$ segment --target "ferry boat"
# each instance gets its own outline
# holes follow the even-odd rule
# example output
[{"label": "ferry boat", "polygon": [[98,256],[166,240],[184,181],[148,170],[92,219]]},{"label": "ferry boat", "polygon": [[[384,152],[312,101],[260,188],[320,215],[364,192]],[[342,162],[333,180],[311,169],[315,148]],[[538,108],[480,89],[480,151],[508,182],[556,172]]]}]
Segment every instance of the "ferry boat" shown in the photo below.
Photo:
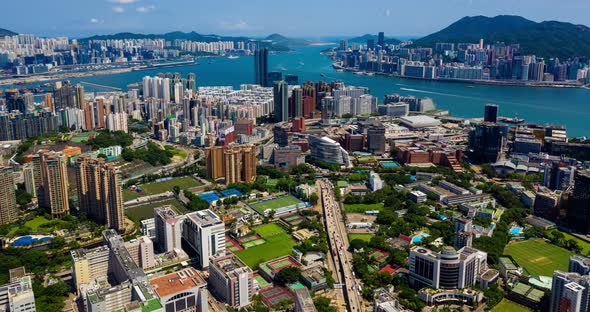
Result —
[{"label": "ferry boat", "polygon": [[238,59],[239,57],[240,56],[231,55],[227,57],[229,58],[227,59]]}]

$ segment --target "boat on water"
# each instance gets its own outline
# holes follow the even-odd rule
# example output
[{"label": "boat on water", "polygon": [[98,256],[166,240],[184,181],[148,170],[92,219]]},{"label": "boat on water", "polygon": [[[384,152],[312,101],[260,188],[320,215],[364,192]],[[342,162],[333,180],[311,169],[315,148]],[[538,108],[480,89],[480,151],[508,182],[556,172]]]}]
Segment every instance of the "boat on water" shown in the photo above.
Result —
[{"label": "boat on water", "polygon": [[344,72],[344,70],[342,69],[336,69],[336,72]]},{"label": "boat on water", "polygon": [[227,59],[238,59],[239,57],[240,56],[231,55],[227,57],[229,58]]},{"label": "boat on water", "polygon": [[374,73],[366,73],[367,76],[374,76]]},{"label": "boat on water", "polygon": [[325,77],[325,74],[324,73],[320,73],[321,78],[322,77]]},{"label": "boat on water", "polygon": [[305,63],[301,61],[299,61],[299,65],[303,65],[301,66],[305,65]]},{"label": "boat on water", "polygon": [[361,76],[365,74],[366,73],[362,72],[358,71],[359,72],[354,72],[355,75],[357,75]]}]

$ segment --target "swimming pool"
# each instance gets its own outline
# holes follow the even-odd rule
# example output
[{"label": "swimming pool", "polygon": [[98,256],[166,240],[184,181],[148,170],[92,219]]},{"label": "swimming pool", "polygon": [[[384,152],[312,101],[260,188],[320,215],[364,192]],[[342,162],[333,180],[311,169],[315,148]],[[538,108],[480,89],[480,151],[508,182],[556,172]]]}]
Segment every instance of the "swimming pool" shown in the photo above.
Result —
[{"label": "swimming pool", "polygon": [[515,236],[522,235],[523,233],[523,229],[520,227],[513,226],[509,231],[510,235]]},{"label": "swimming pool", "polygon": [[384,168],[395,168],[399,167],[399,164],[397,162],[391,161],[384,161],[379,164]]},{"label": "swimming pool", "polygon": [[429,234],[422,232],[412,238],[412,240],[411,240],[413,244],[419,243],[425,238],[430,236]]},{"label": "swimming pool", "polygon": [[28,235],[26,236],[22,236],[17,238],[12,242],[12,246],[17,247],[19,247],[31,245],[39,243],[46,242],[52,239],[52,237],[48,236],[37,236],[39,235],[33,236]]}]

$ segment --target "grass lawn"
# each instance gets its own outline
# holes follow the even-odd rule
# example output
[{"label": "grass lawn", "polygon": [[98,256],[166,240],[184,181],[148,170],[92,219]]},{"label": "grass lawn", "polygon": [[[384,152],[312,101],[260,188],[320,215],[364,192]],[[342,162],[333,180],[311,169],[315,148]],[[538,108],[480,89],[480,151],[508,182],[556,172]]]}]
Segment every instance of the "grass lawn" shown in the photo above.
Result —
[{"label": "grass lawn", "polygon": [[278,225],[274,223],[271,223],[267,224],[258,226],[253,229],[256,233],[265,238],[276,235],[285,233],[284,229],[282,228]]},{"label": "grass lawn", "polygon": [[[30,234],[40,232],[45,233],[49,233],[57,229],[60,229],[64,221],[57,219],[50,220],[45,218],[44,216],[38,216],[33,219],[26,222],[21,226],[25,226],[31,229]],[[13,236],[20,226],[16,226],[10,229],[8,236]]]},{"label": "grass lawn", "polygon": [[291,238],[289,234],[284,233],[265,238],[266,243],[258,246],[243,250],[235,253],[241,260],[251,268],[255,270],[259,263],[280,257],[288,255],[292,253],[292,249],[296,244]]},{"label": "grass lawn", "polygon": [[123,190],[123,197],[124,201],[128,201],[140,197],[148,195],[153,195],[163,193],[167,191],[172,191],[174,186],[179,186],[181,190],[202,185],[202,183],[189,176],[184,177],[174,178],[170,180],[159,182],[154,182],[145,184],[137,185],[142,189],[145,194],[141,194],[128,190]]},{"label": "grass lawn", "polygon": [[95,136],[99,133],[93,132],[85,132],[83,133],[77,133],[72,136],[71,141],[75,142],[80,143],[83,141],[88,141],[89,137],[91,136]]},{"label": "grass lawn", "polygon": [[[578,243],[581,248],[582,246],[582,254],[588,254],[590,251],[590,243],[587,242],[572,235],[566,232],[560,231],[564,236],[564,237],[566,240],[573,239]],[[550,230],[548,234],[549,237],[552,237],[551,232],[554,230]]]},{"label": "grass lawn", "polygon": [[380,211],[383,207],[383,203],[377,203],[375,204],[344,204],[345,211],[351,213],[363,213],[367,211],[375,210],[379,210]]},{"label": "grass lawn", "polygon": [[189,212],[183,205],[181,202],[175,199],[170,199],[162,201],[146,203],[146,204],[130,208],[125,209],[125,214],[132,220],[136,222],[146,219],[153,218],[154,214],[153,212],[155,208],[170,205],[180,214],[184,214]]},{"label": "grass lawn", "polygon": [[250,204],[251,207],[260,212],[263,212],[268,209],[276,210],[276,209],[292,205],[301,203],[302,202],[298,199],[292,196],[287,196],[281,198]]},{"label": "grass lawn", "polygon": [[349,235],[348,233],[349,241],[351,241],[355,239],[359,239],[364,241],[369,242],[370,240],[374,235],[372,234],[352,233],[350,233]]},{"label": "grass lawn", "polygon": [[494,307],[491,311],[494,312],[526,312],[531,311],[530,309],[507,299],[504,299]]},{"label": "grass lawn", "polygon": [[504,250],[504,254],[511,255],[519,265],[527,269],[528,272],[532,275],[552,276],[554,270],[558,270],[567,271],[569,263],[569,258],[572,254],[570,251],[551,244],[541,239],[532,239],[532,240],[509,243]]}]

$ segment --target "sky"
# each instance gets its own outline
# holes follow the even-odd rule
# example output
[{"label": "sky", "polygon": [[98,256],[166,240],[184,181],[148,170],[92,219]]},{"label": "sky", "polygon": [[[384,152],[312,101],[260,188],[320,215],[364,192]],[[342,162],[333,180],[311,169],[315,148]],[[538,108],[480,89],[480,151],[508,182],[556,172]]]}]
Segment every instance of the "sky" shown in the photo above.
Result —
[{"label": "sky", "polygon": [[110,34],[120,32],[155,33],[159,34],[172,31],[194,31],[206,34],[257,36],[265,36],[272,33],[279,33],[287,36],[314,39],[338,36],[353,36],[384,31],[387,36],[423,36],[439,30],[465,16],[481,15],[492,16],[503,14],[519,15],[535,21],[554,20],[590,25],[590,0],[420,0],[416,1],[400,0],[296,0],[286,1],[264,0],[17,0],[2,0],[0,6],[2,13],[0,27],[16,32],[48,36],[82,37],[97,34]]}]

